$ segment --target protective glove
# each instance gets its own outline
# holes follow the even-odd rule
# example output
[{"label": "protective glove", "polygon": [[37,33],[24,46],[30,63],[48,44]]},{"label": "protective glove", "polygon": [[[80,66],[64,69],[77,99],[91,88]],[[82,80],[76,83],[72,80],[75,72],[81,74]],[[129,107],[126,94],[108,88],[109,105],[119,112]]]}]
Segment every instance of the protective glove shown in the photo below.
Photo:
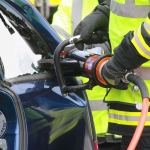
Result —
[{"label": "protective glove", "polygon": [[81,41],[75,44],[78,49],[83,50],[84,48],[84,44],[82,43],[88,44],[86,45],[92,44],[103,43],[109,39],[108,36],[108,32],[107,34],[108,29],[109,17],[109,10],[106,6],[100,5],[98,5],[91,14],[90,14],[81,21],[74,31],[74,36],[77,35],[81,35],[81,37],[83,40],[83,42],[81,42]]},{"label": "protective glove", "polygon": [[118,47],[116,47],[114,51],[114,55],[111,57],[109,61],[105,63],[102,69],[101,74],[103,78],[108,85],[110,85],[115,88],[118,89],[124,90],[128,88],[128,83],[121,82],[123,78],[127,72],[131,72],[132,70],[137,68],[147,61],[148,61],[147,59],[143,57],[138,53],[136,49],[131,42],[131,40],[133,37],[133,32],[129,32],[123,39],[121,43]]},{"label": "protective glove", "polygon": [[122,80],[127,72],[127,70],[123,67],[117,62],[116,63],[115,56],[112,56],[110,60],[105,64],[104,65],[102,69],[101,76],[102,74],[102,77],[108,85],[110,85],[115,88],[117,89],[126,90],[128,87],[128,83],[123,82]]}]

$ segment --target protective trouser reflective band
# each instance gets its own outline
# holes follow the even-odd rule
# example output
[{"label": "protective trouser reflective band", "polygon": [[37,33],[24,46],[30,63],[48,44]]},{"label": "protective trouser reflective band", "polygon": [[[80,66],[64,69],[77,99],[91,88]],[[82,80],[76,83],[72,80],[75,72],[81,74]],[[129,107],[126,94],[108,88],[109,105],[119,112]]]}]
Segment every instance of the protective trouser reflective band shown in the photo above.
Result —
[{"label": "protective trouser reflective band", "polygon": [[80,22],[82,18],[82,14],[83,0],[73,0],[72,7],[72,31],[74,31],[77,26]]},{"label": "protective trouser reflective band", "polygon": [[150,80],[150,68],[141,67],[139,68],[134,70],[134,72],[138,75],[143,79],[146,80]]},{"label": "protective trouser reflective band", "polygon": [[114,0],[111,0],[110,10],[115,14],[119,16],[127,17],[132,18],[145,18],[149,12],[150,11],[150,7],[147,5],[149,4],[145,5],[135,5],[135,0],[126,0],[125,3],[126,4],[123,4],[119,3]]},{"label": "protective trouser reflective band", "polygon": [[[141,112],[132,112],[120,111],[112,109],[110,109],[109,112],[109,121],[110,123],[114,123],[122,125],[124,125],[137,126],[138,124],[139,119]],[[145,124],[145,126],[150,126],[150,112],[148,112],[147,120]]]},{"label": "protective trouser reflective band", "polygon": [[141,26],[139,26],[135,32],[133,37],[131,41],[132,43],[135,47],[137,51],[138,51],[140,55],[148,59],[150,59],[150,49],[149,45],[147,45],[144,39],[141,34]]},{"label": "protective trouser reflective band", "polygon": [[52,25],[53,28],[56,32],[57,30],[57,33],[64,37],[66,39],[71,37],[72,36],[68,34],[65,30],[60,27],[56,25]]},{"label": "protective trouser reflective band", "polygon": [[91,100],[89,101],[90,105],[92,111],[101,110],[108,110],[109,106],[108,108],[107,103],[104,103],[103,100]]}]

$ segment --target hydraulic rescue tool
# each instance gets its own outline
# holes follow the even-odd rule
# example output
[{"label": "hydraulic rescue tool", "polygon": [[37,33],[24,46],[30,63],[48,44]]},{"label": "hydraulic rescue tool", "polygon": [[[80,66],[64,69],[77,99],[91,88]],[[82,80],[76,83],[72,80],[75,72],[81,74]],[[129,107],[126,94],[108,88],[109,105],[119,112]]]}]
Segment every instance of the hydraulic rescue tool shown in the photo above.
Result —
[{"label": "hydraulic rescue tool", "polygon": [[[112,54],[103,54],[102,49],[98,48],[89,49],[87,50],[81,51],[75,48],[74,44],[77,42],[82,40],[80,36],[75,36],[64,41],[58,45],[54,53],[54,59],[52,60],[46,60],[46,62],[41,61],[43,62],[38,61],[39,65],[38,66],[42,68],[42,64],[44,64],[43,66],[48,68],[52,70],[55,69],[55,73],[54,74],[56,73],[62,95],[66,96],[68,94],[66,93],[74,92],[87,89],[91,89],[95,86],[98,85],[105,88],[110,88],[111,86],[106,83],[103,79],[101,73],[103,65],[112,57]],[[134,73],[127,73],[123,79],[124,82],[131,82],[138,86],[140,90],[142,97],[142,105],[141,116],[137,127],[130,144],[128,147],[128,150],[132,150],[135,149],[143,130],[145,121],[146,121],[146,117],[148,112],[148,108],[149,96],[147,87],[144,82],[142,78]],[[65,81],[65,76],[81,76],[89,78],[89,82],[74,86],[67,86],[66,82]],[[66,68],[67,72],[65,70]]]},{"label": "hydraulic rescue tool", "polygon": [[[54,53],[54,64],[57,75],[58,80],[60,85],[62,94],[67,94],[65,93],[81,90],[88,89],[92,89],[93,86],[98,85],[103,86],[101,87],[109,88],[110,86],[106,84],[106,82],[102,79],[101,74],[101,70],[103,65],[110,59],[112,55],[111,54],[103,55],[101,54],[103,53],[101,49],[101,51],[94,52],[93,49],[86,51],[81,51],[75,48],[73,49],[68,46],[69,44],[72,44],[81,40],[80,36],[76,36],[76,37],[71,38],[64,41],[57,47]],[[76,67],[74,68],[75,70],[74,75],[81,75],[85,77],[89,78],[89,80],[88,82],[81,85],[75,86],[66,86],[64,80],[63,73],[61,67],[61,66],[65,60],[65,65],[63,66],[69,66],[67,65],[74,62],[74,66],[72,65],[71,64],[71,68]],[[67,46],[69,47],[65,49],[66,46]]]}]

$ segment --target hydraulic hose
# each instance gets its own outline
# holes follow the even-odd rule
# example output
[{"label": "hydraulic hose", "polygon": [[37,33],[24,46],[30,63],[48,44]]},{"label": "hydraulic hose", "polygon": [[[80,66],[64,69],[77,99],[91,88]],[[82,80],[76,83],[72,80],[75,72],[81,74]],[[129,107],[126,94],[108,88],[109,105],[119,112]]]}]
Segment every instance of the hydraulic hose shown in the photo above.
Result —
[{"label": "hydraulic hose", "polygon": [[147,87],[142,78],[137,75],[133,74],[128,74],[126,77],[127,80],[133,83],[139,87],[141,93],[142,99],[142,106],[141,115],[137,126],[131,141],[130,142],[130,143],[127,150],[135,150],[136,147],[141,136],[142,132],[143,131],[146,120],[147,114],[148,114],[149,104],[148,106],[149,100],[149,95]]}]

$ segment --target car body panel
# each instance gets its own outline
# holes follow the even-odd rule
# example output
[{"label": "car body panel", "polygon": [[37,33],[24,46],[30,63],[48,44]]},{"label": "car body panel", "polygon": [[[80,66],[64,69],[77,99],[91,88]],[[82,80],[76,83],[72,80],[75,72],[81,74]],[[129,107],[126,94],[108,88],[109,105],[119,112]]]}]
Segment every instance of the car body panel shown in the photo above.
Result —
[{"label": "car body panel", "polygon": [[[84,149],[84,144],[85,137],[89,142],[86,143],[91,143],[88,147],[91,149],[90,146],[92,143],[92,140],[90,136],[86,136],[91,134],[90,131],[86,125],[87,120],[86,111],[88,111],[87,105],[83,95],[82,97],[74,93],[69,94],[67,97],[62,97],[61,94],[60,89],[58,85],[57,80],[52,79],[28,82],[12,85],[11,88],[19,97],[22,103],[26,117],[28,133],[28,149],[31,150],[33,147],[38,150],[55,149],[59,149],[60,147],[67,150],[74,149]],[[24,89],[23,91],[22,86]]]}]

